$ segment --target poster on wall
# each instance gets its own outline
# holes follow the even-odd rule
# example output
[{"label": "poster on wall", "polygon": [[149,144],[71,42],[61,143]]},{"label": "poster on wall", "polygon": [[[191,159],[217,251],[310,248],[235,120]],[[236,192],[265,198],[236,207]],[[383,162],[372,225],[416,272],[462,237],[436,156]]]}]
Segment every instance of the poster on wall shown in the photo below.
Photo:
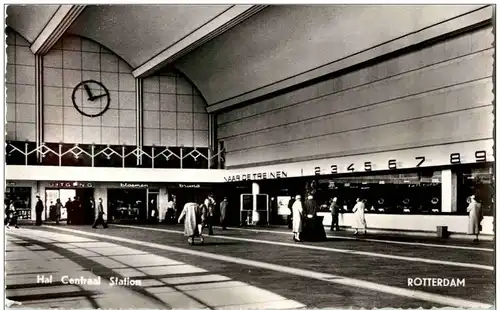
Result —
[{"label": "poster on wall", "polygon": [[278,211],[277,209],[278,215],[290,215],[290,210],[288,207],[289,202],[291,198],[288,196],[279,196],[277,197]]}]

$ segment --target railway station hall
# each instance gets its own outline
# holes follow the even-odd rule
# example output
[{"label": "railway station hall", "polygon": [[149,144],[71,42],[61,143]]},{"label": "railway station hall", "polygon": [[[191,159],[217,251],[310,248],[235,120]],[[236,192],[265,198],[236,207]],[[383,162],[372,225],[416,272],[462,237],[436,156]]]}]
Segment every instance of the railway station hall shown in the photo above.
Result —
[{"label": "railway station hall", "polygon": [[495,5],[475,4],[254,4],[11,4],[5,8],[5,172],[4,209],[6,306],[13,308],[255,309],[360,308],[492,308],[495,300],[495,168],[494,147]]}]

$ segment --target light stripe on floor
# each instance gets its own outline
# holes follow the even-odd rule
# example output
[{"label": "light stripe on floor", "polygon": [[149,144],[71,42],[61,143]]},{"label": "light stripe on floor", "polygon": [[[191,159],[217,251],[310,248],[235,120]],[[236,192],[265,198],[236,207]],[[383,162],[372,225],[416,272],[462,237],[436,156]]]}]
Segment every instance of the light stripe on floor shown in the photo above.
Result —
[{"label": "light stripe on floor", "polygon": [[246,259],[227,256],[165,245],[119,237],[105,235],[60,227],[46,226],[52,229],[94,237],[122,242],[184,254],[196,256],[243,265],[280,272],[342,285],[355,287],[394,295],[456,307],[481,308],[490,308],[494,306],[480,302],[431,293],[385,285],[372,282],[328,274],[263,262]]},{"label": "light stripe on floor", "polygon": [[[144,291],[155,296],[155,300],[134,290],[128,291],[145,301],[151,301],[144,308],[156,309],[160,306],[169,305],[169,308],[198,309],[214,309],[225,308],[242,310],[246,309],[259,310],[268,309],[270,304],[277,309],[289,309],[304,308],[306,305],[277,294],[240,281],[236,281],[218,274],[209,274],[208,270],[203,269],[158,255],[120,245],[109,243],[109,247],[102,247],[107,244],[97,240],[85,239],[89,242],[72,243],[72,239],[78,239],[79,237],[61,232],[53,232],[33,230],[25,230],[6,234],[14,234],[35,240],[41,240],[45,235],[56,241],[64,240],[101,256],[83,255],[87,258],[109,269],[123,277],[151,277],[148,282],[155,287],[149,287],[144,279]],[[122,292],[125,288],[118,286],[110,286],[105,284],[100,287],[100,293],[110,300],[109,295],[113,293],[113,288],[118,287]],[[17,289],[23,295],[43,290],[38,287],[27,293],[27,289]],[[173,275],[177,277],[158,281],[151,278]],[[62,289],[58,287],[42,288],[54,293],[58,293]],[[66,289],[80,290],[77,286],[62,286]],[[15,290],[9,290],[9,294],[14,294]],[[119,300],[126,303],[127,298]],[[12,263],[7,268],[13,269]],[[40,260],[36,260],[36,264],[40,264]],[[100,305],[103,309],[109,307]],[[136,308],[135,304],[129,306]],[[53,262],[56,266],[59,262]],[[107,280],[103,278],[103,283]]]},{"label": "light stripe on floor", "polygon": [[[376,257],[399,260],[441,265],[453,266],[488,270],[493,271],[494,267],[492,266],[477,264],[446,261],[422,258],[378,253],[362,251],[341,249],[329,247],[323,247],[303,244],[289,243],[284,242],[253,239],[238,237],[222,236],[220,235],[208,236],[214,238],[248,242],[255,243],[276,245],[324,251],[366,256]],[[119,225],[117,224],[112,226],[114,226],[130,228],[142,230],[159,231],[170,233],[183,234],[183,231],[163,229],[161,228],[145,227],[129,225]]]},{"label": "light stripe on floor", "polygon": [[[430,247],[445,248],[467,250],[493,252],[495,250],[490,248],[477,247],[473,247],[450,245],[430,243],[414,242],[397,241],[376,239],[366,238],[362,238],[342,236],[327,236],[328,239],[338,239],[355,240],[367,242],[375,242],[392,244],[396,244],[418,246]],[[276,234],[289,235],[293,235],[293,232],[278,231],[262,229],[249,229],[245,228],[231,227],[231,230],[245,231],[258,232],[258,233],[262,232]]]}]

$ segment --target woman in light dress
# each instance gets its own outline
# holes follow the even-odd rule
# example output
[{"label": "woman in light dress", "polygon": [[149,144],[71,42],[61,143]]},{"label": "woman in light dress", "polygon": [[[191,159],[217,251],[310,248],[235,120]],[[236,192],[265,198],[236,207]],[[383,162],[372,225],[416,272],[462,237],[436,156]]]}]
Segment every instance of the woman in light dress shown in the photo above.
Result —
[{"label": "woman in light dress", "polygon": [[294,237],[293,235],[293,240],[297,242],[301,241],[300,238],[300,234],[302,231],[302,224],[303,208],[300,195],[295,196],[295,201],[292,206],[292,226]]},{"label": "woman in light dress", "polygon": [[365,213],[364,215],[365,209],[365,203],[363,199],[357,198],[356,202],[357,202],[352,211],[353,211],[355,219],[355,230],[354,234],[358,234],[359,230],[360,229],[364,230],[364,234],[366,235],[366,226]]},{"label": "woman in light dress", "polygon": [[178,221],[180,224],[182,220],[185,216],[184,229],[184,233],[188,238],[188,243],[192,245],[194,241],[195,236],[200,235],[201,243],[205,242],[201,233],[202,229],[200,212],[199,208],[199,204],[192,202],[190,202],[185,204],[183,209],[179,217]]},{"label": "woman in light dress", "polygon": [[478,237],[481,229],[480,228],[480,224],[482,220],[482,214],[481,205],[476,199],[475,195],[474,195],[469,198],[469,204],[467,210],[469,214],[469,222],[468,233],[472,235],[476,235],[476,237],[473,241],[473,242],[477,242],[479,241]]}]

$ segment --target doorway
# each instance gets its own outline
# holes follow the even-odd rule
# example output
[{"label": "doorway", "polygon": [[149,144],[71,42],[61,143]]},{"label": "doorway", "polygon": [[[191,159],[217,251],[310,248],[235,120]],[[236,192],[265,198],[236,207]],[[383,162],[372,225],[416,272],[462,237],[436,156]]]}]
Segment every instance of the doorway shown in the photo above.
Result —
[{"label": "doorway", "polygon": [[46,220],[55,221],[55,210],[50,206],[55,204],[59,198],[63,206],[61,209],[61,220],[67,220],[67,211],[65,205],[69,198],[73,202],[77,198],[81,204],[82,209],[77,211],[77,218],[75,218],[75,224],[89,225],[92,224],[95,218],[94,188],[79,188],[75,189],[46,189],[45,194],[45,215]]}]

